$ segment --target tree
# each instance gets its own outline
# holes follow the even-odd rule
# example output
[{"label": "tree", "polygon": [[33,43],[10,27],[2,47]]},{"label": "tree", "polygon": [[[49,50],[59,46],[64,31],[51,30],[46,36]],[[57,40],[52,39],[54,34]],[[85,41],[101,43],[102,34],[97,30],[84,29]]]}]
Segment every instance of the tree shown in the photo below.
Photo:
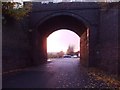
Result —
[{"label": "tree", "polygon": [[78,52],[74,52],[74,55],[77,55],[78,58],[80,54],[80,51],[76,51]]},{"label": "tree", "polygon": [[64,54],[64,53],[65,52],[61,51],[57,53],[58,58],[62,58]]},{"label": "tree", "polygon": [[73,45],[69,45],[67,51],[67,55],[74,55],[74,46]]},{"label": "tree", "polygon": [[2,2],[2,15],[3,19],[6,19],[7,17],[11,17],[17,20],[21,20],[22,19],[26,16],[27,16],[29,12],[30,12],[32,8],[32,4],[29,2],[28,2],[23,5],[21,4],[23,3],[17,2]]}]

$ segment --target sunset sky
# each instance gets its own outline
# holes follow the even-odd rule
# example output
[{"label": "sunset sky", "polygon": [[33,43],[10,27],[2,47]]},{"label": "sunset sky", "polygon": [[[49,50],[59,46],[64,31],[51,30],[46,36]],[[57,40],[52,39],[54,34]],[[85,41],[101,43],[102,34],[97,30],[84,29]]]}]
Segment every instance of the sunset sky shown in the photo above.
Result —
[{"label": "sunset sky", "polygon": [[69,30],[63,29],[62,30],[58,30],[49,35],[47,39],[47,52],[57,52],[62,51],[66,52],[67,49],[69,45],[73,45],[75,47],[75,51],[81,50],[79,49],[80,47],[80,37],[75,33]]}]

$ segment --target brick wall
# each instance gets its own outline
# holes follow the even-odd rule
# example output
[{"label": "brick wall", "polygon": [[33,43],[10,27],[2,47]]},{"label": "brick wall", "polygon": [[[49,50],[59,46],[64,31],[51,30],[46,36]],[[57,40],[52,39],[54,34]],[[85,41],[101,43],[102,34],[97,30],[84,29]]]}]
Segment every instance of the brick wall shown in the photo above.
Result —
[{"label": "brick wall", "polygon": [[100,57],[101,55],[100,60],[101,60],[100,67],[108,72],[114,73],[117,74],[118,70],[118,58],[119,60],[118,55],[118,9],[116,8],[116,4],[115,6],[111,8],[109,6],[109,9],[101,9],[100,26],[100,35],[99,33],[100,37],[99,35],[100,39]]},{"label": "brick wall", "polygon": [[22,29],[24,28],[22,28],[20,23],[16,22],[13,20],[9,21],[7,24],[3,24],[2,29],[2,66],[3,72],[6,71],[7,71],[20,68],[25,67],[29,65],[30,65],[30,58],[29,55],[30,57],[29,49],[30,51],[28,36],[27,38],[27,33]]}]

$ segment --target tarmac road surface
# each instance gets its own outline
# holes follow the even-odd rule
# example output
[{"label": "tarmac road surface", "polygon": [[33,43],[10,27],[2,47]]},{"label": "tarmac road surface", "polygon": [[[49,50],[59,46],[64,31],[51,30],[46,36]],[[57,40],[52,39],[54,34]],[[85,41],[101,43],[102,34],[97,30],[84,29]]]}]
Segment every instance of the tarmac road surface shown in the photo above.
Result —
[{"label": "tarmac road surface", "polygon": [[52,60],[42,65],[36,67],[32,67],[24,70],[20,72],[9,76],[3,77],[3,84],[2,82],[3,88],[104,88],[108,87],[107,84],[102,81],[95,80],[92,76],[89,76],[85,68],[82,67],[78,58],[62,58],[58,59],[50,59]]}]

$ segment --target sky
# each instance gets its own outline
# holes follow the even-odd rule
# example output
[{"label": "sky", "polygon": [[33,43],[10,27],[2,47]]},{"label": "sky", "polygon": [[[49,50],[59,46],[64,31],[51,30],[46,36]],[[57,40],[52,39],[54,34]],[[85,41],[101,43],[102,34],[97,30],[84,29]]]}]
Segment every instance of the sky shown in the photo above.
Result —
[{"label": "sky", "polygon": [[47,52],[57,52],[62,51],[66,52],[67,49],[69,45],[73,45],[75,49],[75,51],[81,50],[80,49],[80,38],[77,34],[72,31],[64,29],[60,29],[62,30],[58,30],[49,35],[47,39]]},{"label": "sky", "polygon": [[44,2],[48,2],[46,1],[51,2],[116,2],[120,1],[120,0],[22,0],[25,1],[31,1]]},{"label": "sky", "polygon": [[29,1],[42,2],[116,2],[120,1],[120,0],[0,0],[0,1],[4,2],[9,1],[19,1],[17,2],[25,1]]}]

